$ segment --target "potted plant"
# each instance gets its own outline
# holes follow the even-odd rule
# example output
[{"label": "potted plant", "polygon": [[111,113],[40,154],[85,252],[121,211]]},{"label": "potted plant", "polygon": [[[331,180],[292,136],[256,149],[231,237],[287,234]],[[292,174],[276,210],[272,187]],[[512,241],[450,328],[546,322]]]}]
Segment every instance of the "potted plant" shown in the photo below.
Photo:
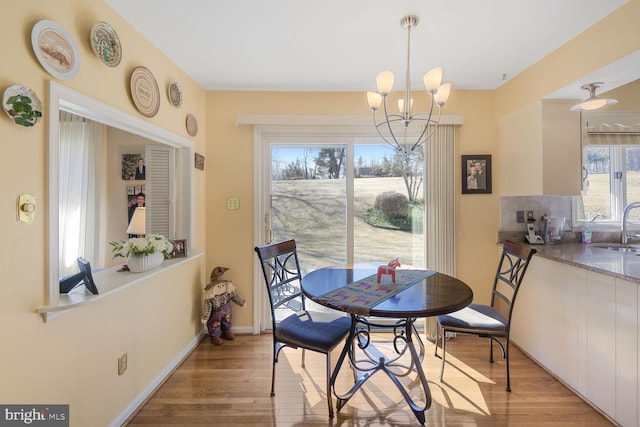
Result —
[{"label": "potted plant", "polygon": [[147,271],[160,266],[165,257],[170,259],[173,248],[171,241],[162,235],[156,234],[153,234],[143,237],[130,238],[127,242],[110,242],[115,257],[123,257],[127,258],[127,264],[130,271],[136,273]]}]

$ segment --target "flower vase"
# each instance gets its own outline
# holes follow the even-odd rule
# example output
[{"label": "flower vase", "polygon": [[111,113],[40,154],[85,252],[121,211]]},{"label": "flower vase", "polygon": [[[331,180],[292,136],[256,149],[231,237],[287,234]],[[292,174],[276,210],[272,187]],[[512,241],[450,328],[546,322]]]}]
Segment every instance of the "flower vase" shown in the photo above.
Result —
[{"label": "flower vase", "polygon": [[130,255],[127,259],[127,263],[129,270],[134,273],[139,273],[143,272],[159,267],[162,263],[164,259],[164,254],[160,252],[156,252],[148,255]]}]

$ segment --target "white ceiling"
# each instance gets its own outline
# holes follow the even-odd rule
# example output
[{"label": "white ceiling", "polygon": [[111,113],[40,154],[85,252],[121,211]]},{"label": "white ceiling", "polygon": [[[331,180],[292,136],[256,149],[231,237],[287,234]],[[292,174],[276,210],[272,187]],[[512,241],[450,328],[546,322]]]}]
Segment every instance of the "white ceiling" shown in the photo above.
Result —
[{"label": "white ceiling", "polygon": [[[460,0],[441,1],[427,0],[225,0],[104,0],[205,89],[212,90],[343,91],[360,91],[375,90],[375,76],[380,71],[388,69],[396,74],[396,89],[403,87],[406,64],[407,32],[400,27],[400,19],[407,14],[417,14],[421,21],[411,34],[411,80],[414,87],[420,86],[424,72],[440,64],[444,69],[444,79],[458,89],[494,89],[504,83],[503,77],[512,78],[624,4],[626,0]],[[585,80],[557,95],[580,98],[588,94],[578,88]],[[124,45],[123,55],[134,55]],[[602,73],[593,78],[607,79]],[[603,90],[611,89],[606,80]],[[144,55],[138,54],[140,61],[144,61]]]}]

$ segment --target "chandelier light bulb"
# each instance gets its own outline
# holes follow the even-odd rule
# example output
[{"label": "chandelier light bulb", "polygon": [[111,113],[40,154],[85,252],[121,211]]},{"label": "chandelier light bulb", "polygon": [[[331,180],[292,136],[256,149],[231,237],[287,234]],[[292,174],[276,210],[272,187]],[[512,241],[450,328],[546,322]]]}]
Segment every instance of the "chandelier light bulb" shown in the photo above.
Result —
[{"label": "chandelier light bulb", "polygon": [[382,97],[383,96],[378,93],[374,92],[367,92],[367,96],[369,107],[374,111],[378,110],[382,102]]},{"label": "chandelier light bulb", "polygon": [[436,103],[439,107],[443,107],[446,102],[447,101],[450,94],[451,87],[451,83],[446,83],[439,86],[434,96],[434,99]]},{"label": "chandelier light bulb", "polygon": [[394,76],[393,72],[389,71],[381,71],[377,76],[376,81],[377,85],[378,93],[383,96],[387,96],[391,91],[393,86],[394,80]]},{"label": "chandelier light bulb", "polygon": [[[403,113],[404,113],[404,98],[402,98],[398,100],[398,107],[400,112]],[[413,98],[410,99],[410,100],[408,112],[410,112],[412,108],[413,104]]]},{"label": "chandelier light bulb", "polygon": [[441,67],[437,67],[432,69],[424,75],[423,81],[426,88],[429,93],[435,94],[441,84],[443,71]]}]

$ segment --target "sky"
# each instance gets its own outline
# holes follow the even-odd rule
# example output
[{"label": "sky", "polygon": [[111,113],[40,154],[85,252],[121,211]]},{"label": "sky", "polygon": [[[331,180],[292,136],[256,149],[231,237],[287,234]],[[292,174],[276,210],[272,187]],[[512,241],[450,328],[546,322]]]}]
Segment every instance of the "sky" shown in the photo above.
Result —
[{"label": "sky", "polygon": [[[380,161],[386,155],[389,160],[393,157],[394,150],[391,146],[385,145],[355,145],[354,150],[355,163],[357,163],[361,156],[365,163],[371,160],[376,160]],[[295,161],[298,158],[302,159],[304,148],[299,147],[293,148],[284,147],[281,145],[272,147],[272,159],[288,163]],[[313,159],[321,148],[313,148],[314,152],[310,155]]]}]

